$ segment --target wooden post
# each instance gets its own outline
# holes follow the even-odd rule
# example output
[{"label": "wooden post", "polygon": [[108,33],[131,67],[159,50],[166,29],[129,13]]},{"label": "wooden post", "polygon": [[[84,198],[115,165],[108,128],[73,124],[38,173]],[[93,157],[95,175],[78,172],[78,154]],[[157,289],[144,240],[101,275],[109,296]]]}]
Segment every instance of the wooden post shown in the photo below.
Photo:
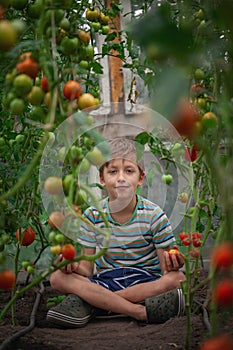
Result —
[{"label": "wooden post", "polygon": [[[112,113],[124,113],[124,79],[123,75],[122,62],[120,58],[114,57],[119,53],[115,50],[112,50],[112,55],[114,56],[109,56],[108,61],[109,59],[109,69],[110,91],[110,97],[112,105]],[[116,18],[114,18],[112,23],[110,23],[110,32],[117,31],[121,30],[121,20],[119,14]],[[120,43],[121,39],[118,35],[112,42]],[[111,0],[107,0],[107,7],[110,8]]]}]

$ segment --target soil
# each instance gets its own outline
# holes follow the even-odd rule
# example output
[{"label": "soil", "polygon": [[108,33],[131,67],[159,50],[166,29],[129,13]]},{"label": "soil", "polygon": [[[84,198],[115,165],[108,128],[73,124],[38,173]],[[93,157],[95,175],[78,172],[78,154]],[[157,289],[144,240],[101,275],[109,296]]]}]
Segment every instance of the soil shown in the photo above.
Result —
[{"label": "soil", "polygon": [[[16,302],[16,314],[17,326],[12,326],[11,314],[10,310],[4,318],[0,328],[0,350],[10,349],[14,349],[22,350],[26,349],[37,350],[41,349],[46,350],[87,350],[129,350],[150,350],[154,349],[163,350],[181,350],[185,349],[186,324],[186,317],[175,317],[162,324],[146,325],[143,326],[134,320],[127,317],[123,317],[103,319],[97,318],[92,320],[89,324],[82,328],[74,329],[61,329],[49,324],[46,320],[46,314],[49,308],[47,305],[48,298],[59,296],[59,293],[51,289],[49,282],[45,282],[43,293],[40,286],[29,290],[23,297],[19,297]],[[192,329],[190,339],[190,350],[198,349],[198,344],[208,336],[209,317],[203,317],[202,309],[191,316],[191,323]],[[228,311],[218,312],[218,333],[227,333],[233,335],[233,315]],[[202,304],[205,303],[208,293],[208,289],[206,285],[195,293],[195,299]],[[2,309],[10,299],[10,292],[0,292],[0,309]],[[32,309],[35,316],[35,326],[28,331]],[[36,298],[39,300],[38,308],[33,310]],[[206,273],[206,272],[202,272],[199,277],[200,281]],[[9,342],[6,347],[6,340]]]}]

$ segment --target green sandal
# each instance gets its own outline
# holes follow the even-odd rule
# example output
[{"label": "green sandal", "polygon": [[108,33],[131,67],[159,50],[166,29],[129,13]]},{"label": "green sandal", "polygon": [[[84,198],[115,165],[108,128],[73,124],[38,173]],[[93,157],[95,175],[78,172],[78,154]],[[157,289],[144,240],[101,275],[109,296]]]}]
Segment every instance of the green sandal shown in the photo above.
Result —
[{"label": "green sandal", "polygon": [[67,328],[76,328],[85,326],[95,314],[95,308],[76,295],[74,294],[69,294],[63,301],[56,306],[52,308],[48,311],[46,319],[50,322],[59,326]]},{"label": "green sandal", "polygon": [[179,316],[183,316],[185,313],[185,305],[184,296],[181,289],[175,289],[156,296],[145,299],[145,303],[147,314],[148,323],[163,323],[172,317]]}]

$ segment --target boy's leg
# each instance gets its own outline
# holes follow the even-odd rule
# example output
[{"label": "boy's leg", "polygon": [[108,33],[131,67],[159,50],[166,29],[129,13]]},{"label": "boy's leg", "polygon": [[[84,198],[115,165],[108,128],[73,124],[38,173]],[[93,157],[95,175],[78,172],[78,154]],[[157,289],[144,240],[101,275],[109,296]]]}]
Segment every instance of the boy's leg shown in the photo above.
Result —
[{"label": "boy's leg", "polygon": [[147,314],[146,307],[137,303],[142,301],[151,296],[155,296],[161,294],[166,291],[179,287],[179,281],[185,279],[184,275],[180,272],[171,272],[152,282],[149,282],[136,285],[117,292],[113,292],[99,285],[89,281],[87,278],[74,274],[65,274],[58,270],[51,275],[51,284],[53,288],[58,290],[63,293],[68,294],[76,294],[84,300],[95,307],[116,313],[123,314],[134,318],[138,320],[145,321],[147,320]]},{"label": "boy's leg", "polygon": [[116,313],[123,314],[142,321],[146,321],[147,315],[145,306],[139,304],[135,304],[127,300],[123,297],[95,283],[91,282],[86,278],[73,273],[71,274],[65,274],[59,270],[58,270],[52,274],[50,279],[52,287],[62,293],[67,294],[76,294],[84,300],[95,307]]},{"label": "boy's leg", "polygon": [[154,281],[150,282],[143,283],[128,287],[128,288],[114,292],[119,295],[125,299],[134,303],[143,302],[146,298],[154,296],[159,295],[168,291],[176,288],[180,288],[180,283],[185,280],[185,275],[180,271],[172,271],[162,276],[158,279]]}]

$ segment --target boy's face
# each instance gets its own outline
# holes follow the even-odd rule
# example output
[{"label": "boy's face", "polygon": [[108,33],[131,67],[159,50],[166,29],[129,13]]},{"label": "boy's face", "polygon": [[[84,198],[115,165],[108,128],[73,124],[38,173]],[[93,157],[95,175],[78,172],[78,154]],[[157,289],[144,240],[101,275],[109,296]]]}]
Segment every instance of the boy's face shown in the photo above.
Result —
[{"label": "boy's face", "polygon": [[117,158],[110,161],[106,167],[105,165],[102,173],[100,177],[100,182],[103,187],[104,185],[107,191],[110,201],[116,200],[116,199],[120,200],[124,200],[126,199],[130,200],[135,197],[137,187],[142,185],[144,178],[144,174],[139,171],[137,164],[129,160],[121,158]]}]

